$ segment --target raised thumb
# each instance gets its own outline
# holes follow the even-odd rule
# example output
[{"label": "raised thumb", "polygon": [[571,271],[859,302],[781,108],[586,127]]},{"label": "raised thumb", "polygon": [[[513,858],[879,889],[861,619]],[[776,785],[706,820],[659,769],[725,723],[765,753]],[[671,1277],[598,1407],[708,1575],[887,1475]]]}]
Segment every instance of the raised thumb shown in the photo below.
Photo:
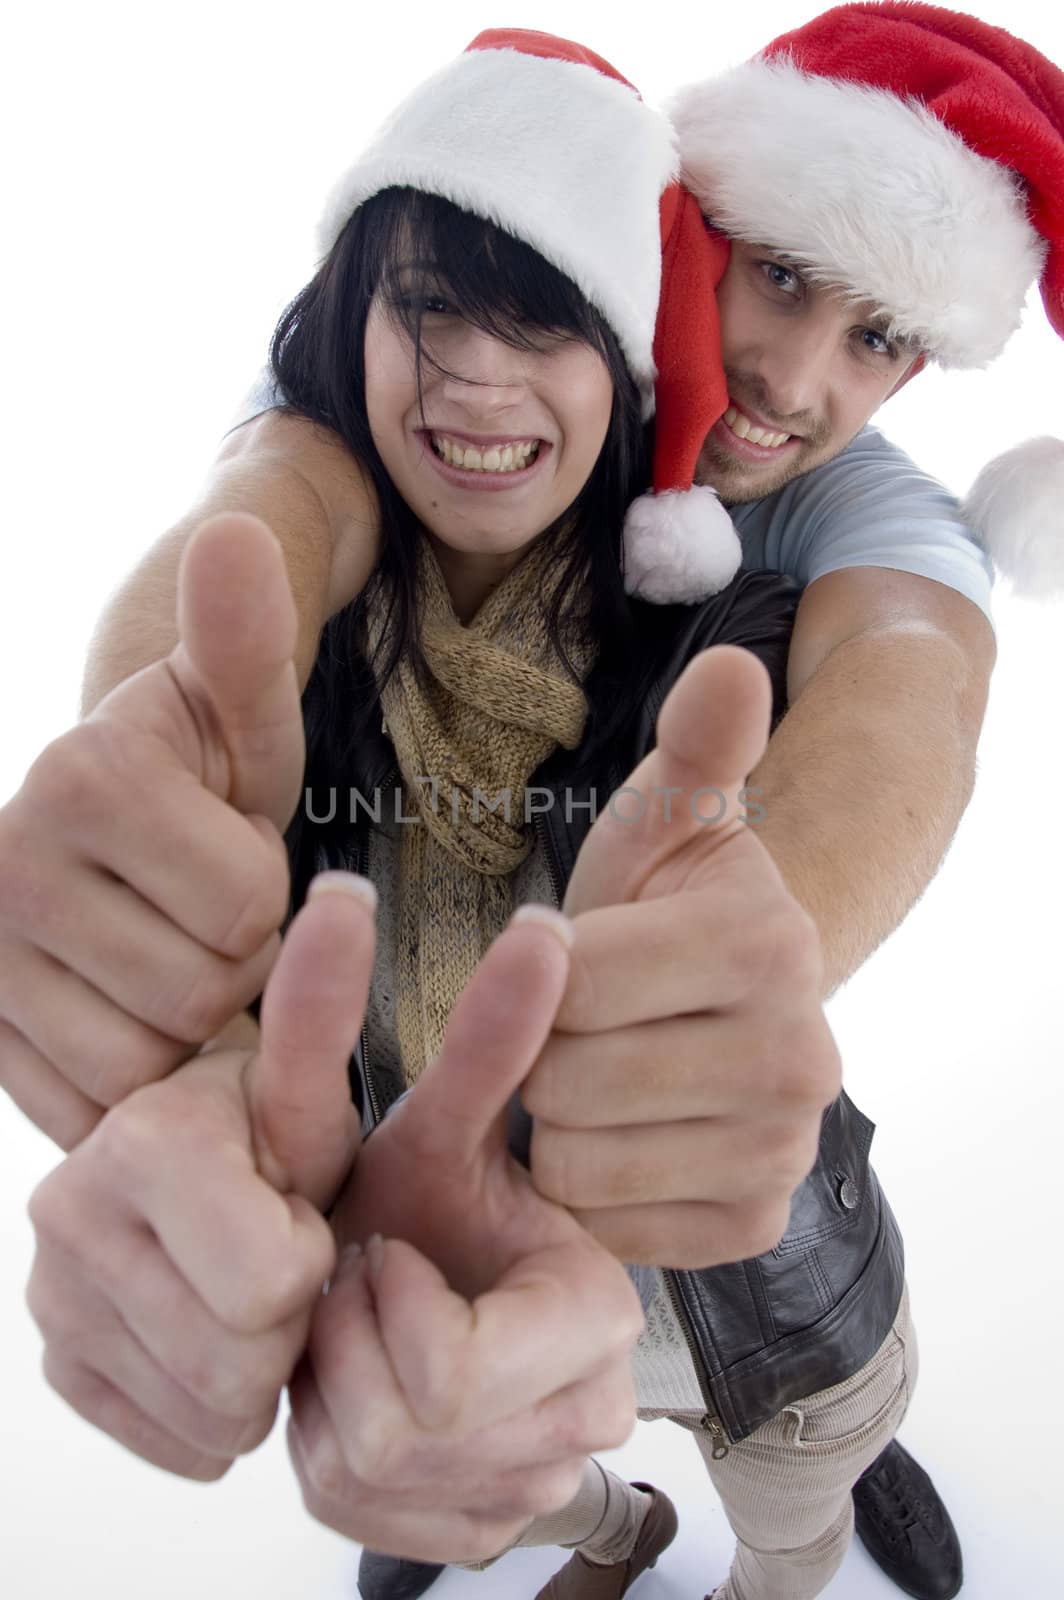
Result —
[{"label": "raised thumb", "polygon": [[502,1154],[507,1147],[507,1104],[530,1072],[547,1039],[568,981],[573,930],[567,920],[547,906],[521,906],[506,930],[491,945],[452,1010],[441,1051],[391,1116],[402,1121],[402,1137],[412,1140],[425,1160],[446,1162],[454,1168],[472,1164],[482,1157]]},{"label": "raised thumb", "polygon": [[359,1119],[349,1091],[349,1062],[361,1030],[373,966],[375,946],[375,893],[368,881],[346,873],[326,873],[312,882],[307,902],[289,927],[262,999],[259,1049],[248,1069],[245,1087],[260,1172],[279,1191],[299,1194],[321,1209],[326,1208],[348,1171],[359,1145]]},{"label": "raised thumb", "polygon": [[657,744],[609,799],[582,846],[569,881],[563,908],[570,915],[638,899],[656,872],[695,840],[704,848],[731,835],[745,820],[740,792],[767,745],[771,712],[771,684],[765,668],[751,652],[734,646],[716,646],[695,657],[671,689],[657,718]]},{"label": "raised thumb", "polygon": [[227,513],[210,518],[193,534],[184,552],[178,581],[178,644],[170,659],[171,668],[209,735],[219,742],[228,765],[228,787],[224,797],[244,815],[266,815],[282,832],[294,812],[301,785],[305,749],[299,687],[293,659],[297,641],[297,618],[281,548],[266,524],[248,513]]}]

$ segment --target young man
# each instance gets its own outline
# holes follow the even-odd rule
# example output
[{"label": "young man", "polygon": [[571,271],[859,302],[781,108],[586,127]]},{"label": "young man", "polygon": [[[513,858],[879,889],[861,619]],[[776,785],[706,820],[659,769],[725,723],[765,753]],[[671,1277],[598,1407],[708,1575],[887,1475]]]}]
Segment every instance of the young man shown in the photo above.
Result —
[{"label": "young man", "polygon": [[[950,564],[918,552],[909,560],[914,576],[883,578],[896,559],[889,537],[885,546],[835,552],[843,565],[797,572],[810,581],[791,650],[791,711],[752,780],[765,790],[766,824],[762,835],[795,893],[815,916],[828,957],[828,987],[840,981],[897,921],[933,870],[964,806],[992,648],[987,628],[970,603],[942,589]],[[702,472],[734,501],[773,491],[773,504],[760,499],[737,518],[753,544],[758,517],[766,550],[777,533],[776,509],[795,519],[813,510],[831,527],[832,499],[862,491],[873,517],[907,481],[909,468],[870,440],[828,462],[909,371],[908,351],[890,351],[892,304],[794,240],[771,238],[776,251],[734,249],[721,292],[725,363],[733,385],[733,405],[714,429]],[[303,660],[310,662],[321,617],[358,589],[372,559],[357,531],[365,494],[341,448],[292,418],[266,417],[241,432],[223,454],[208,510],[236,504],[262,510],[283,538],[304,615]],[[917,516],[939,545],[952,543],[945,502],[925,484],[899,514],[906,526]],[[165,631],[142,648],[103,665],[103,680],[116,680],[170,642]],[[885,21],[916,27],[913,8],[872,8]],[[143,608],[144,578],[119,601],[111,622],[121,622],[123,605]],[[722,215],[710,191],[706,208],[738,237],[744,230]],[[781,461],[803,476],[784,488],[775,474]],[[186,530],[180,530],[152,572],[165,578],[166,562]],[[771,208],[752,230],[760,243],[774,214]],[[923,804],[911,807],[912,786],[919,780]],[[978,601],[977,561],[967,592]],[[922,707],[922,727],[914,731],[912,705]],[[751,423],[772,437],[750,440]],[[855,531],[843,516],[843,538]]]}]

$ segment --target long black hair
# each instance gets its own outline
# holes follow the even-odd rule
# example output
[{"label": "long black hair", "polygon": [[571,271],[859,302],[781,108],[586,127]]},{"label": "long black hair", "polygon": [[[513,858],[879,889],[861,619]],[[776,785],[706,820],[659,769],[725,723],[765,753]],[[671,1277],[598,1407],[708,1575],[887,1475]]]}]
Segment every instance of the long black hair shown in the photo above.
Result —
[{"label": "long black hair", "polygon": [[597,663],[585,686],[590,704],[585,755],[609,743],[640,699],[640,678],[650,676],[645,634],[647,608],[633,605],[623,590],[621,535],[625,509],[647,484],[647,445],[639,394],[613,330],[571,281],[522,240],[443,199],[408,188],[388,188],[355,210],[319,271],[282,314],[269,351],[274,376],[287,407],[336,431],[368,473],[380,504],[380,561],[365,593],[327,624],[304,702],[310,780],[340,782],[355,740],[377,712],[375,681],[360,650],[365,599],[377,588],[389,610],[389,655],[375,670],[385,676],[403,653],[420,665],[416,620],[416,547],[422,536],[417,519],[398,493],[376,451],[367,419],[364,339],[371,302],[379,291],[406,326],[418,363],[432,359],[421,343],[421,303],[409,290],[410,264],[415,262],[465,320],[516,347],[531,347],[544,333],[579,339],[601,354],[613,382],[612,413],[602,450],[587,482],[571,507],[542,536],[555,542],[561,577],[548,608],[548,626],[557,647],[567,607],[589,604],[589,625],[597,646]]}]

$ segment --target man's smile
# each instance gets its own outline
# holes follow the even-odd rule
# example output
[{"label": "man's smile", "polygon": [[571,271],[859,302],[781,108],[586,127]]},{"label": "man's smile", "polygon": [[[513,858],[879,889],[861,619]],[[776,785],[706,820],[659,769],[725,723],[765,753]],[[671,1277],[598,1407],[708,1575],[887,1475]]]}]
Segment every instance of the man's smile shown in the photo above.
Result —
[{"label": "man's smile", "polygon": [[800,437],[780,430],[764,419],[740,406],[729,396],[728,408],[709,434],[731,455],[745,461],[760,463],[780,460],[801,443]]}]

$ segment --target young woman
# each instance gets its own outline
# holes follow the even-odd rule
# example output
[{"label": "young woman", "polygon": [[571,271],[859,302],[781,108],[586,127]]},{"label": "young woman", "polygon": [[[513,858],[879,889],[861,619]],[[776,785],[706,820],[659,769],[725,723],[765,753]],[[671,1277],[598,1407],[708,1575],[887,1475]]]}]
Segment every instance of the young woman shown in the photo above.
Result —
[{"label": "young woman", "polygon": [[[626,516],[649,475],[643,429],[670,308],[658,304],[658,204],[671,176],[671,150],[651,114],[597,59],[536,35],[488,35],[398,111],[337,190],[325,227],[326,260],[283,317],[272,345],[273,376],[284,404],[342,436],[371,483],[381,538],[379,565],[363,594],[328,624],[304,702],[308,741],[306,800],[288,834],[297,904],[314,872],[337,866],[367,874],[380,893],[378,962],[353,1085],[371,1130],[438,1051],[450,1008],[518,902],[559,902],[592,816],[653,744],[656,711],[686,662],[711,643],[743,644],[768,666],[780,710],[796,587],[776,574],[747,574],[725,587],[736,559],[717,551],[717,598],[679,608],[631,598],[632,575],[687,559],[660,522],[644,542],[625,541]],[[752,1546],[785,1543],[771,1519],[789,1504],[774,1481],[750,1486],[741,1440],[777,1419],[786,1404],[830,1387],[830,1401],[861,1416],[824,1454],[798,1520],[802,1595],[818,1594],[845,1553],[850,1486],[895,1431],[908,1397],[900,1243],[867,1161],[870,1127],[843,1095],[825,1121],[819,1164],[803,1189],[799,1225],[772,1256],[731,1269],[641,1274],[650,1329],[635,1366],[644,1415],[669,1416],[693,1430],[739,1534],[742,1593],[772,1596],[788,1558],[763,1559]],[[618,1597],[674,1536],[674,1515],[659,1492],[622,1483],[590,1462],[579,1496],[564,1513],[534,1522],[522,1542],[579,1547],[544,1595]],[[703,439],[706,419],[674,405],[675,361],[659,384],[656,462],[674,466],[653,514],[675,498],[712,543],[712,518],[686,495],[694,456],[677,472],[684,437]],[[366,1600],[421,1594],[440,1569],[365,1555],[359,1577]],[[705,351],[691,335],[692,369],[705,406]],[[666,240],[710,250],[700,221],[694,238],[666,225]],[[661,214],[684,217],[675,191]],[[799,1459],[780,1451],[785,1474]]]}]

